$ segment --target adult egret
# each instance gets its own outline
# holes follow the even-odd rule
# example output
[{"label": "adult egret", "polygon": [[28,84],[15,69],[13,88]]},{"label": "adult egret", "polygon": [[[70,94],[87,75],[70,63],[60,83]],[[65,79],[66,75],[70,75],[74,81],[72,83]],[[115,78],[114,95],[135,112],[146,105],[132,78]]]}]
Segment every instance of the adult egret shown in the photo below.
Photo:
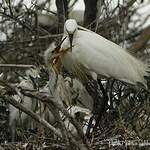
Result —
[{"label": "adult egret", "polygon": [[[147,64],[145,64],[133,56],[121,47],[114,43],[95,33],[85,28],[81,27],[78,26],[76,20],[72,19],[69,19],[65,22],[64,27],[64,33],[63,40],[65,37],[65,39],[61,45],[61,54],[60,52],[61,57],[60,58],[63,65],[67,70],[80,78],[81,77],[85,75],[93,75],[97,74],[97,77],[103,76],[108,78],[111,77],[119,80],[133,85],[137,85],[137,83],[140,83],[146,87],[147,87],[147,83],[144,77],[149,75],[149,73],[150,69]],[[52,59],[53,59],[59,55],[55,53],[54,54],[51,58]],[[63,55],[62,56],[62,51],[64,51]],[[66,51],[65,52],[66,49],[70,49]]]}]

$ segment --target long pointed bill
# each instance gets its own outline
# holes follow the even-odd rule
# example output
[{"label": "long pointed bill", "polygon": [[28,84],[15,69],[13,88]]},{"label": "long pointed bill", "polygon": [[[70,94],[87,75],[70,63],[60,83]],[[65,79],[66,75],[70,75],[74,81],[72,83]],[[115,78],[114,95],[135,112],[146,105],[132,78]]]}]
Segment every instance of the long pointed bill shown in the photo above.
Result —
[{"label": "long pointed bill", "polygon": [[50,59],[50,63],[52,66],[52,67],[56,73],[59,73],[59,71],[61,64],[61,58],[67,51],[71,49],[70,47],[68,48],[63,50],[59,49],[60,51],[57,52],[56,50],[55,53],[52,54]]},{"label": "long pointed bill", "polygon": [[71,51],[72,51],[72,44],[73,38],[73,34],[69,34],[70,47]]},{"label": "long pointed bill", "polygon": [[[54,59],[56,59],[63,55],[65,53],[72,48],[70,48],[69,46],[69,48],[62,50],[57,52],[57,51],[54,53],[52,55],[50,59],[50,63],[53,63]],[[72,47],[73,47],[73,46],[72,45]],[[60,50],[60,49],[59,48],[59,50]]]}]

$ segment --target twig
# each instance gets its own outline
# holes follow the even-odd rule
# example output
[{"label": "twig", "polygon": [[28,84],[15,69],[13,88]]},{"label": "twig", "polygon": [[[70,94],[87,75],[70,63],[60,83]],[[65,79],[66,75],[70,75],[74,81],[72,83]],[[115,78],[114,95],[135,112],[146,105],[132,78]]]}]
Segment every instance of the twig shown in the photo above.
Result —
[{"label": "twig", "polygon": [[150,37],[150,26],[149,26],[143,30],[140,36],[132,45],[132,46],[128,49],[134,53],[137,53],[138,51],[142,51],[147,42],[149,41]]},{"label": "twig", "polygon": [[103,94],[103,100],[102,98],[100,102],[102,103],[100,105],[101,107],[99,111],[98,117],[96,119],[96,123],[94,127],[96,130],[97,125],[98,126],[102,116],[108,103],[109,98],[108,97],[107,92],[104,88],[100,80],[98,80],[98,83]]},{"label": "twig", "polygon": [[49,129],[53,132],[54,132],[54,134],[61,138],[62,138],[62,136],[60,132],[55,128],[51,125],[45,120],[40,117],[32,111],[28,109],[22,105],[13,98],[9,96],[0,95],[0,98],[4,99],[6,101],[11,104],[15,107],[19,109],[30,116],[35,120],[44,126]]},{"label": "twig", "polygon": [[38,7],[36,8],[41,9],[53,14],[53,15],[57,15],[57,13],[55,13],[55,12],[45,8],[40,6],[36,4],[31,1],[31,4],[33,4],[33,6]]},{"label": "twig", "polygon": [[34,32],[32,31],[36,31],[36,30],[30,27],[26,22],[22,21],[15,17],[5,13],[1,11],[0,10],[0,14],[4,15],[6,17],[10,18],[10,19],[15,21],[16,22],[17,22],[21,25],[23,25],[21,26],[27,29],[32,33],[33,33],[34,36]]},{"label": "twig", "polygon": [[55,72],[53,71],[55,70],[50,70],[49,73],[49,88],[50,94],[52,97],[56,97],[54,98],[56,99],[52,98],[48,100],[51,101],[55,107],[63,113],[69,120],[74,126],[76,129],[79,136],[87,148],[88,149],[90,149],[89,143],[87,141],[85,137],[81,127],[75,119],[76,118],[72,117],[64,107],[62,103],[59,103],[60,100],[55,95],[57,91],[55,90],[57,90],[58,80],[62,77],[59,75],[57,76]]},{"label": "twig", "polygon": [[0,67],[7,68],[16,68],[14,69],[18,68],[16,69],[22,69],[35,68],[35,67],[36,66],[32,65],[18,64],[0,64]]},{"label": "twig", "polygon": [[[57,100],[52,97],[48,96],[49,95],[44,95],[43,93],[31,91],[22,89],[21,92],[24,95],[30,97],[35,98],[45,103],[54,105],[55,108],[61,111],[67,116],[70,121],[76,128],[78,132],[78,133],[82,139],[84,144],[86,145],[87,149],[90,149],[88,144],[85,138],[81,128],[80,127],[76,121],[67,111],[62,105],[57,102]],[[54,127],[49,124],[49,123],[38,116],[30,110],[27,109],[19,103],[10,97],[8,99],[6,95],[6,100],[15,107],[18,108],[25,113],[29,115],[34,119],[39,122],[43,125],[52,130],[57,135],[55,132]],[[2,81],[0,80],[3,86],[7,87],[9,91],[10,90],[14,92],[12,93],[17,93],[16,88],[12,86],[7,83],[8,82]],[[70,136],[68,137],[72,143],[80,148],[80,144],[77,144],[76,140],[75,140]],[[2,96],[0,95],[4,100],[5,96]],[[56,131],[57,132],[57,128]]]},{"label": "twig", "polygon": [[55,38],[63,36],[63,33],[61,33],[59,34],[47,35],[43,36],[39,36],[39,39],[51,38]]},{"label": "twig", "polygon": [[83,141],[83,142],[89,150],[90,148],[89,143],[87,141],[82,130],[80,126],[75,119],[75,118],[72,117],[68,112],[61,104],[57,102],[57,100],[52,97],[51,97],[47,95],[42,94],[39,92],[31,92],[23,90],[21,92],[26,96],[33,97],[41,101],[42,102],[51,103],[64,114],[66,115],[66,116],[75,127],[79,135]]},{"label": "twig", "polygon": [[[13,13],[10,0],[8,0],[8,5],[10,12],[11,16],[13,16]],[[7,4],[7,1],[6,2]]]},{"label": "twig", "polygon": [[56,120],[56,123],[57,121],[62,132],[62,136],[63,136],[65,141],[68,148],[70,147],[68,135],[67,131],[63,122],[60,115],[59,110],[52,105],[51,105],[48,103],[47,105],[49,109],[53,114]]},{"label": "twig", "polygon": [[[54,132],[58,137],[62,138],[62,136],[57,129],[56,129],[46,121],[45,120],[41,118],[33,112],[31,110],[27,109],[15,100],[13,98],[6,96],[0,95],[0,97],[7,101],[7,102],[11,104],[15,107],[19,109],[30,116],[37,121],[43,125],[47,128]],[[33,98],[35,98],[41,101],[42,102],[49,104],[53,104],[56,110],[56,107],[57,109],[61,107],[62,107],[61,104],[58,108],[58,103],[54,101],[56,101],[56,100],[49,96],[39,92],[35,92],[27,90],[22,89],[21,92],[23,95]],[[69,136],[68,137],[72,144],[78,147],[79,148],[81,148],[81,146],[69,133]],[[15,88],[11,86],[6,83],[2,85],[5,85],[3,86],[10,87],[8,88],[15,92],[16,94],[16,92]],[[63,113],[65,114],[69,114],[67,115],[66,116],[70,115],[69,116],[70,116],[71,121],[76,122],[75,124],[77,123],[75,119],[67,112]],[[81,129],[80,129],[81,131],[83,130]],[[63,109],[62,112],[64,111]],[[74,124],[73,122],[72,124]],[[83,143],[85,143],[84,141]],[[64,137],[63,138],[64,140]]]}]

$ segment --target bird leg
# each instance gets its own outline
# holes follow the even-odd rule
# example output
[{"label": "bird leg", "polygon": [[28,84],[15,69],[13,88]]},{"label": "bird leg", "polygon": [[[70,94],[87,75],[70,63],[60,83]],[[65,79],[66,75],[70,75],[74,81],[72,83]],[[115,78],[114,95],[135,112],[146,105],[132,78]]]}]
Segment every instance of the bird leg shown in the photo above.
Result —
[{"label": "bird leg", "polygon": [[[88,83],[85,84],[85,87],[88,92],[93,99],[94,104],[93,105],[93,112],[92,110],[93,115],[90,119],[88,127],[86,132],[86,136],[88,139],[91,135],[90,136],[91,130],[93,127],[93,120],[96,124],[99,112],[100,103],[102,95],[101,94],[99,90],[99,86],[97,80],[94,80],[91,78],[90,77]],[[95,128],[95,125],[94,126]]]}]

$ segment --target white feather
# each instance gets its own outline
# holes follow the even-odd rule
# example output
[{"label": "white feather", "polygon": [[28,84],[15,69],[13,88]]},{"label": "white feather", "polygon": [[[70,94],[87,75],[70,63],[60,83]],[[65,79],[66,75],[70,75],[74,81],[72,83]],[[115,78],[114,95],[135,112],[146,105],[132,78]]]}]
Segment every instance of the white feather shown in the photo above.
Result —
[{"label": "white feather", "polygon": [[[68,70],[73,70],[74,66],[78,64],[82,65],[89,71],[97,73],[98,75],[102,75],[108,77],[112,77],[114,78],[134,85],[139,82],[146,86],[146,82],[143,77],[147,75],[146,71],[147,67],[143,62],[142,62],[131,55],[125,50],[116,44],[95,33],[88,30],[81,30],[77,29],[76,24],[74,24],[74,20],[71,19],[67,20],[67,24],[74,26],[74,31],[72,30],[73,34],[74,33],[72,46],[73,44],[72,52],[68,51],[65,55],[63,59],[63,63],[64,67]],[[70,47],[70,43],[68,34],[64,30],[64,37],[67,36],[67,38],[66,39],[62,45],[62,49],[66,49],[66,48]],[[67,28],[67,26],[64,27]]]}]

